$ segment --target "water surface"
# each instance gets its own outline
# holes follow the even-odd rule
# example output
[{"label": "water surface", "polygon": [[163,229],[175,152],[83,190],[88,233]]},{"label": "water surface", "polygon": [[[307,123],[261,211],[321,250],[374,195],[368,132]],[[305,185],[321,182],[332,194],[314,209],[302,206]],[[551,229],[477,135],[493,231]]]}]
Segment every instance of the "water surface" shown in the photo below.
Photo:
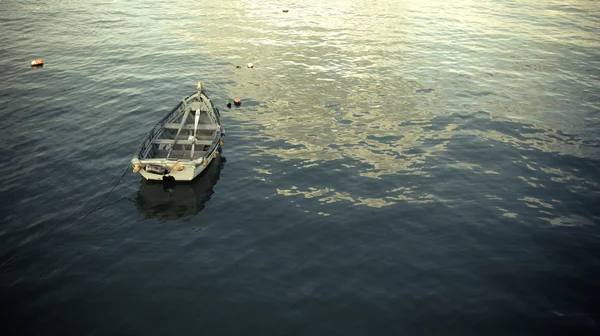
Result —
[{"label": "water surface", "polygon": [[[593,333],[600,322],[599,286],[600,270],[600,90],[600,5],[594,1],[347,1],[96,1],[14,1],[0,1],[0,118],[1,191],[0,268],[3,325],[13,334],[257,334],[296,335],[485,334],[512,335]],[[199,180],[169,192],[128,172],[98,210],[77,221],[99,203],[119,178],[144,134],[199,82],[203,82],[209,96],[220,108],[226,132],[224,158]],[[46,62],[41,70],[27,66],[36,57]],[[242,107],[227,109],[225,104],[240,96]]]}]

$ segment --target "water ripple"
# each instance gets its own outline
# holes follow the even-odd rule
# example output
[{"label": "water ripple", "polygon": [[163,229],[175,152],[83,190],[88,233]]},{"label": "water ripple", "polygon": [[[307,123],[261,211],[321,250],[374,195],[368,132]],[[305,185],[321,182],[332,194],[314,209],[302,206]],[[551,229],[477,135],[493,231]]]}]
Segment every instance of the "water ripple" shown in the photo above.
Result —
[{"label": "water ripple", "polygon": [[[28,317],[28,334],[59,331],[59,326],[82,322],[74,333],[166,333],[202,325],[215,333],[256,330],[268,315],[271,334],[295,324],[299,333],[426,333],[412,324],[439,325],[442,330],[472,331],[474,322],[508,333],[547,334],[545,325],[587,328],[591,319],[588,298],[598,290],[590,280],[599,267],[597,258],[600,188],[600,96],[597,89],[600,78],[600,9],[593,1],[452,1],[402,2],[385,0],[366,4],[353,1],[207,1],[55,1],[0,1],[0,63],[0,118],[0,150],[3,181],[0,271],[10,312]],[[144,134],[201,80],[224,117],[227,163],[190,186],[168,191],[127,175],[102,207],[76,225],[71,225],[102,198],[123,169]],[[89,312],[109,312],[112,325],[99,323]],[[36,57],[47,62],[40,70],[27,66]],[[240,96],[243,106],[226,109],[225,103]],[[158,329],[144,327],[149,317],[162,323]],[[182,321],[182,329],[172,328],[171,321]]]}]

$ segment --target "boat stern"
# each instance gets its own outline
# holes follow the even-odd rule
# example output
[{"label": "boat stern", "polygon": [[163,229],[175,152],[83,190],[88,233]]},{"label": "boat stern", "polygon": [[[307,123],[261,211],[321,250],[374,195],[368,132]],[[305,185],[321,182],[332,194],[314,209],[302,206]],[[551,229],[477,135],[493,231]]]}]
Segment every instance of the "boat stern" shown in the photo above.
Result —
[{"label": "boat stern", "polygon": [[189,181],[193,180],[195,176],[196,166],[194,162],[184,162],[178,161],[158,160],[154,159],[150,160],[146,160],[143,162],[136,158],[131,161],[133,168],[133,173],[138,173],[148,180],[162,181],[164,176],[172,176],[177,181]]},{"label": "boat stern", "polygon": [[177,181],[191,181],[203,172],[206,168],[219,154],[218,150],[216,148],[211,154],[198,160],[192,161],[175,161],[163,159],[156,159],[144,160],[143,162],[136,157],[131,160],[133,168],[133,173],[138,173],[148,180],[162,181],[164,176],[171,176]]}]

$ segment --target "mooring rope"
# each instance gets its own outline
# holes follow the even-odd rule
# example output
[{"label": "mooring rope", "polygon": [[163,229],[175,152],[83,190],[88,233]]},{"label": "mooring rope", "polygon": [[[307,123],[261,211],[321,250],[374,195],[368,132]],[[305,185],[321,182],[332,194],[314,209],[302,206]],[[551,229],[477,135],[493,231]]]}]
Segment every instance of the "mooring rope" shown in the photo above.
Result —
[{"label": "mooring rope", "polygon": [[[102,204],[110,195],[121,181],[126,174],[129,168],[130,164],[128,163],[123,172],[115,182],[111,184],[112,186],[100,201],[94,207],[72,223],[65,229],[65,231],[70,229],[79,222],[92,213],[100,209]],[[66,221],[66,217],[67,218],[84,207],[90,200],[84,202],[79,206],[75,209],[63,217],[63,219],[56,222],[49,227],[42,235],[43,236],[47,234],[51,231],[58,225]],[[20,253],[17,252],[14,254],[0,265],[0,269]],[[50,243],[54,238],[57,234],[53,234],[45,243]],[[127,197],[121,198],[123,199]],[[112,204],[117,202],[113,202]]]},{"label": "mooring rope", "polygon": [[[66,229],[67,231],[90,214],[98,210],[103,202],[107,199],[121,181],[126,174],[129,167],[129,162],[123,172],[112,186],[112,187],[100,201],[93,208],[71,224]],[[68,217],[83,207],[88,201],[87,201],[64,217]],[[65,221],[63,219],[52,226],[50,228],[47,232],[48,232],[57,225]],[[48,243],[56,236],[54,235],[45,242]]]}]

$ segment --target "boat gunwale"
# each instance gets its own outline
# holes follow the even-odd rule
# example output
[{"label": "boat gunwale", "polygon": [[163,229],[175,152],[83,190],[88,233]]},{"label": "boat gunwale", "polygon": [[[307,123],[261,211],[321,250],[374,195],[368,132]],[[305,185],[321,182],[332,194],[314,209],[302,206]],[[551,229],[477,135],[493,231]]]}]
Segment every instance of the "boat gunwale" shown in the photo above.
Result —
[{"label": "boat gunwale", "polygon": [[[201,95],[208,100],[216,117],[217,125],[221,126],[221,117],[219,111],[215,106],[210,98],[202,91],[197,91],[184,98],[160,120],[158,121],[146,135],[138,147],[134,155],[134,159],[147,161],[162,160],[171,161],[169,158],[147,158],[145,159],[141,157],[144,151],[148,149],[152,144],[152,140],[159,136],[160,130],[164,129],[164,125],[169,118],[172,117],[175,112],[180,109],[184,101],[188,101],[193,95]],[[203,159],[211,155],[218,146],[219,144],[219,140],[222,136],[222,129],[218,131],[205,155],[201,157]],[[201,161],[200,158],[195,160],[185,160],[189,162]],[[172,161],[176,161],[176,159],[172,160]]]}]

